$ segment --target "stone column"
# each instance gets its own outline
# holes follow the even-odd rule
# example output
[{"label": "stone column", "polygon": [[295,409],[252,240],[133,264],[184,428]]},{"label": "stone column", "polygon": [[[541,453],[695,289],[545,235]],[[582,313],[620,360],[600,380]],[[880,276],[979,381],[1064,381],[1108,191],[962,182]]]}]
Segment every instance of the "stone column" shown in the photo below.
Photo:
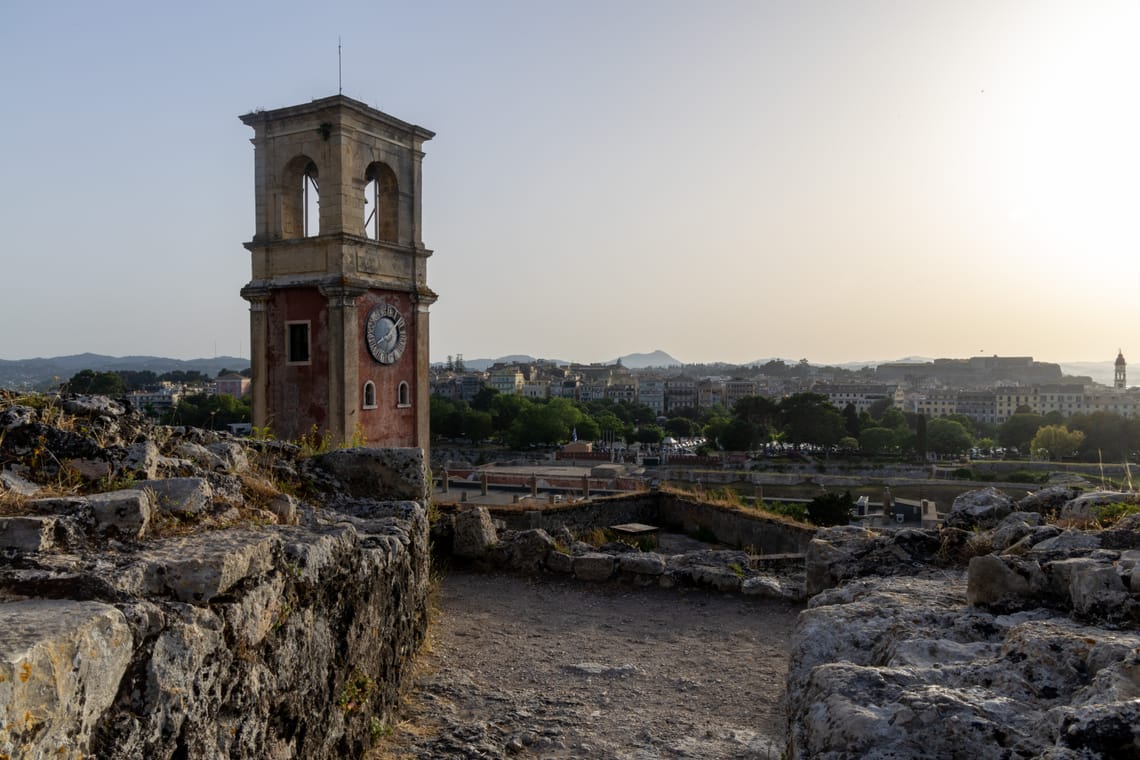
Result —
[{"label": "stone column", "polygon": [[241,295],[250,303],[250,356],[252,376],[250,385],[251,395],[252,426],[263,429],[269,425],[268,412],[268,302],[271,291],[267,288],[247,288],[243,289]]},{"label": "stone column", "polygon": [[583,476],[582,481],[582,487],[583,499],[589,499],[589,490],[590,486],[589,481],[589,476]]},{"label": "stone column", "polygon": [[329,387],[327,428],[336,444],[348,443],[354,435],[360,403],[359,398],[359,350],[360,340],[356,299],[367,291],[363,288],[341,285],[320,286],[320,292],[328,299],[328,379]]},{"label": "stone column", "polygon": [[446,494],[449,493],[449,475],[448,471],[445,467],[442,472],[442,480],[441,487],[442,493]]},{"label": "stone column", "polygon": [[413,307],[415,314],[413,325],[415,336],[414,376],[411,390],[414,407],[414,417],[413,446],[421,448],[424,452],[425,461],[430,461],[430,369],[429,346],[429,307],[435,298],[421,295],[414,300]]}]

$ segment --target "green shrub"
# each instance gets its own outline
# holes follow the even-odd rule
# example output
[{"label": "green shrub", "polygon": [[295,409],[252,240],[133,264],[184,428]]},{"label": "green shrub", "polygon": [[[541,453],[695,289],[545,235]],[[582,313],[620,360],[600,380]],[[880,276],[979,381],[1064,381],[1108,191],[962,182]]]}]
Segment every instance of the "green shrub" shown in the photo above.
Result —
[{"label": "green shrub", "polygon": [[1103,527],[1109,526],[1115,523],[1123,517],[1134,514],[1140,514],[1140,504],[1135,503],[1117,502],[1096,506],[1092,511],[1094,519]]},{"label": "green shrub", "polygon": [[813,499],[807,506],[807,517],[813,524],[821,526],[846,525],[850,523],[854,500],[849,490],[842,494],[836,493],[827,493]]},{"label": "green shrub", "polygon": [[807,509],[807,505],[803,503],[787,502],[775,502],[769,503],[765,502],[762,506],[762,509],[773,514],[785,516],[796,520],[803,521],[806,519]]}]

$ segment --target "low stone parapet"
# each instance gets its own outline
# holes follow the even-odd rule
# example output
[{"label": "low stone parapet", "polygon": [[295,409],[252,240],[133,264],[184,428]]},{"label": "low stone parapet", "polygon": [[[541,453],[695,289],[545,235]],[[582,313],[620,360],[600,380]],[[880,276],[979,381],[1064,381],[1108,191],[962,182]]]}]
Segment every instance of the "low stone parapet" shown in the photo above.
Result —
[{"label": "low stone parapet", "polygon": [[488,570],[548,574],[589,582],[604,582],[665,588],[688,587],[796,602],[804,600],[803,555],[788,554],[774,555],[769,559],[762,555],[754,556],[740,550],[705,550],[674,554],[640,550],[626,543],[612,542],[596,546],[576,540],[565,525],[551,534],[539,527],[520,531],[496,528],[495,521],[485,507],[480,506],[457,513],[454,517],[454,534],[457,548],[455,559]]}]

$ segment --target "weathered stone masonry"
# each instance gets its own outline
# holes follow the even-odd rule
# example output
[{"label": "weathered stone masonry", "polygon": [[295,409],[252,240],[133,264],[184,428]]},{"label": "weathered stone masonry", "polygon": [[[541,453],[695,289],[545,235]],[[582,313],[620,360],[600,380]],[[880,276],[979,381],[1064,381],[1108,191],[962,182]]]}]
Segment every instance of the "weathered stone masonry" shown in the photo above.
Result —
[{"label": "weathered stone masonry", "polygon": [[[195,472],[180,489],[134,488],[103,495],[27,500],[25,513],[0,519],[0,758],[338,758],[359,756],[391,720],[399,686],[425,633],[429,567],[425,469],[420,451],[411,449],[341,451],[293,464],[283,453],[278,467],[302,469],[317,495],[310,504],[281,495],[272,508],[282,523],[223,529],[196,529],[165,538],[152,537],[154,526],[175,516],[208,524],[231,513],[233,471],[205,471],[186,459],[162,456],[158,444],[86,448],[90,458],[120,472],[127,463],[157,472]],[[27,410],[6,419],[12,425],[2,451],[10,462],[21,425],[39,424]],[[161,451],[212,452],[175,434]],[[220,452],[233,444],[223,440],[209,447]]]}]

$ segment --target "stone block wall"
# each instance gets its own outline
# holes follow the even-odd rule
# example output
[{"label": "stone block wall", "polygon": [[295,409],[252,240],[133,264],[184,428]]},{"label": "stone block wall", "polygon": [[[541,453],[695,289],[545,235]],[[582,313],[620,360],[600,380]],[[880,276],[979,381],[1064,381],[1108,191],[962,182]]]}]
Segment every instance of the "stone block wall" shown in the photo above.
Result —
[{"label": "stone block wall", "polygon": [[796,524],[756,512],[749,512],[702,502],[666,491],[653,491],[626,496],[600,498],[586,502],[549,506],[544,509],[524,512],[489,508],[492,515],[510,530],[544,529],[550,534],[563,526],[576,535],[596,527],[603,528],[616,524],[637,522],[660,526],[692,534],[708,532],[719,542],[742,548],[750,547],[758,554],[804,553],[816,529],[811,526]]},{"label": "stone block wall", "polygon": [[[150,441],[144,467],[111,432],[135,424],[121,408],[86,423],[104,426],[104,446],[92,438],[87,457],[104,463],[116,481],[141,472],[148,478],[130,489],[47,498],[37,495],[40,470],[26,462],[38,450],[21,443],[26,432],[49,444],[57,438],[28,407],[16,414],[0,409],[0,450],[17,468],[3,470],[29,491],[18,499],[5,491],[6,508],[22,513],[0,517],[0,758],[129,758],[262,759],[360,757],[392,721],[401,683],[425,634],[430,571],[426,467],[419,449],[352,450],[299,459],[292,444],[243,442],[262,469],[254,473],[242,457],[229,465],[210,460],[201,466],[168,452],[202,449],[220,434],[189,429],[131,430]],[[264,508],[248,499],[270,488],[261,471],[300,482],[305,500],[279,494]],[[163,475],[183,475],[166,479],[181,488],[162,488]]]},{"label": "stone block wall", "polygon": [[426,630],[428,578],[427,522],[423,508],[413,501],[373,505],[367,517],[318,527],[276,526],[254,531],[222,531],[172,540],[132,555],[112,576],[63,557],[21,573],[5,572],[1,582],[6,595],[24,598],[0,605],[0,739],[0,752],[15,757],[339,758],[359,755],[391,719],[400,683]]}]

